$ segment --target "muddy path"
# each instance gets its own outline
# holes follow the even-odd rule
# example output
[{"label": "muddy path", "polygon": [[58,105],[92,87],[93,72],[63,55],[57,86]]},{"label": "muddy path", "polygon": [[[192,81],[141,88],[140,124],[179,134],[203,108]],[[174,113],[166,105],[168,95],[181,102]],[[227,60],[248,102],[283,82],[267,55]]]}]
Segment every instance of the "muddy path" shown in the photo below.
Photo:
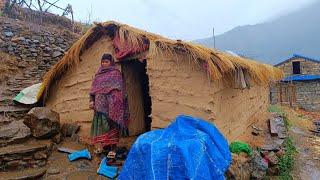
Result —
[{"label": "muddy path", "polygon": [[[293,140],[298,152],[295,159],[295,165],[293,173],[293,179],[314,180],[320,180],[320,137],[316,136],[308,130],[314,128],[313,121],[318,120],[314,117],[320,117],[320,116],[309,116],[305,113],[301,111],[295,111],[291,109],[285,109],[284,110],[288,116],[289,121],[290,125],[289,131],[289,135]],[[312,113],[315,114],[317,113]]]}]

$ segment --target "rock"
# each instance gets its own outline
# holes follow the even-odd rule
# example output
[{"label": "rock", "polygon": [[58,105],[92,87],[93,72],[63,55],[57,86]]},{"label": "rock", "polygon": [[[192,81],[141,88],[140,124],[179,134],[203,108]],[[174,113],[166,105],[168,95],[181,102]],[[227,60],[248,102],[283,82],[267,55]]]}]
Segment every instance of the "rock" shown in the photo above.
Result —
[{"label": "rock", "polygon": [[251,174],[251,178],[256,179],[263,179],[266,175],[266,174],[268,167],[268,162],[263,158],[262,158],[258,152],[254,152],[253,158],[251,162],[252,162],[252,164],[253,170]]},{"label": "rock", "polygon": [[9,46],[8,46],[7,50],[10,51],[14,51],[14,49],[11,45]]},{"label": "rock", "polygon": [[268,162],[263,158],[262,157],[258,152],[254,152],[254,156],[252,160],[253,166],[261,170],[266,171],[268,167]]},{"label": "rock", "polygon": [[52,138],[52,140],[53,142],[59,144],[60,144],[62,140],[61,133],[60,133],[56,135]]},{"label": "rock", "polygon": [[58,46],[52,49],[56,51],[64,52],[64,50]]},{"label": "rock", "polygon": [[13,137],[14,135],[18,133],[19,129],[20,128],[1,128],[0,131],[0,139],[9,139]]},{"label": "rock", "polygon": [[246,179],[250,179],[252,168],[250,161],[250,157],[249,159],[246,154],[242,153],[238,155],[236,154],[232,154],[232,162],[230,166],[225,175],[227,179]]},{"label": "rock", "polygon": [[253,128],[252,133],[253,135],[258,136],[260,133],[258,130],[254,129]]},{"label": "rock", "polygon": [[58,43],[63,43],[64,41],[65,40],[61,38],[57,38],[56,41]]},{"label": "rock", "polygon": [[47,138],[57,134],[60,132],[60,122],[59,115],[57,112],[53,111],[48,108],[44,107],[35,107],[30,110],[25,117],[24,122],[31,130],[33,136],[37,138]]},{"label": "rock", "polygon": [[46,165],[46,161],[44,160],[33,160],[32,162],[31,160],[31,165],[32,163],[33,167],[37,168],[35,167],[42,167]]},{"label": "rock", "polygon": [[36,152],[34,155],[34,159],[38,160],[47,159],[47,155],[45,151],[38,151],[40,152]]},{"label": "rock", "polygon": [[63,55],[64,54],[59,51],[55,51],[52,53],[52,57],[55,58]]},{"label": "rock", "polygon": [[278,165],[274,166],[272,166],[268,168],[267,174],[272,176],[276,176],[280,175],[280,169]]},{"label": "rock", "polygon": [[19,160],[23,157],[22,156],[15,154],[11,154],[13,155],[9,155],[3,158],[4,161],[10,161]]},{"label": "rock", "polygon": [[264,158],[267,160],[270,165],[277,165],[278,163],[278,159],[276,155],[276,154],[272,151],[268,153]]},{"label": "rock", "polygon": [[55,43],[55,39],[54,38],[49,36],[48,39],[49,41],[53,43],[54,41]]},{"label": "rock", "polygon": [[281,148],[280,150],[276,152],[276,156],[279,157],[283,157],[281,156],[285,155],[285,150]]},{"label": "rock", "polygon": [[33,159],[33,156],[31,155],[27,156],[25,156],[22,158],[24,161],[28,161]]},{"label": "rock", "polygon": [[20,143],[25,141],[29,139],[31,135],[31,131],[30,130],[23,122],[23,120],[18,120],[20,121],[13,121],[8,124],[7,124],[0,126],[0,146],[11,144]]},{"label": "rock", "polygon": [[53,49],[49,47],[45,47],[44,50],[46,52],[51,52],[52,50]]},{"label": "rock", "polygon": [[45,53],[41,56],[46,57],[50,57],[50,54]]},{"label": "rock", "polygon": [[72,134],[71,139],[71,141],[76,142],[80,142],[80,136],[76,134]]},{"label": "rock", "polygon": [[12,37],[14,35],[13,32],[9,31],[5,31],[7,32],[4,32],[4,35],[7,37]]},{"label": "rock", "polygon": [[5,179],[16,180],[39,179],[41,179],[41,177],[46,173],[46,169],[44,168],[38,169],[39,168],[35,169],[25,169],[22,171],[17,171],[13,176],[12,174],[4,175],[6,177],[2,177]]},{"label": "rock", "polygon": [[67,137],[71,137],[74,134],[78,132],[80,128],[80,125],[79,125],[75,123],[66,123],[62,125],[61,131],[63,135],[63,136]]},{"label": "rock", "polygon": [[13,42],[25,41],[25,37],[15,37],[10,40]]},{"label": "rock", "polygon": [[24,164],[23,161],[19,160],[13,160],[15,161],[11,161],[7,163],[8,167],[11,168],[15,168],[16,167]]},{"label": "rock", "polygon": [[28,57],[24,54],[20,54],[20,57],[24,59]]},{"label": "rock", "polygon": [[33,40],[33,44],[34,43],[38,44],[39,42],[39,40],[35,40],[37,39]]},{"label": "rock", "polygon": [[18,63],[18,67],[21,68],[26,68],[28,65],[28,63],[24,61],[22,61]]},{"label": "rock", "polygon": [[254,170],[251,174],[251,178],[249,179],[254,179],[263,180],[265,178],[266,174],[266,172],[259,170]]},{"label": "rock", "polygon": [[36,53],[32,53],[33,58],[34,57],[37,57],[39,55]]},{"label": "rock", "polygon": [[33,53],[37,53],[39,51],[37,49],[33,48],[29,48],[29,51]]},{"label": "rock", "polygon": [[61,171],[57,168],[49,168],[47,171],[48,174],[50,175],[59,174],[60,172]]}]

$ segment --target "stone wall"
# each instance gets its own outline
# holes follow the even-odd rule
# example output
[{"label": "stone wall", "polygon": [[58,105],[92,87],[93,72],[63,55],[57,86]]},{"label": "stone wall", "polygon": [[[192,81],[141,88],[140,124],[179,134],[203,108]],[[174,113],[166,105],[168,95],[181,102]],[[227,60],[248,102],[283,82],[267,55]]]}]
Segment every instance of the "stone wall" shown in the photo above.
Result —
[{"label": "stone wall", "polygon": [[70,31],[61,29],[50,28],[42,26],[36,24],[28,23],[17,20],[1,17],[0,18],[0,51],[10,55],[17,59],[17,65],[20,69],[21,76],[14,78],[14,74],[6,83],[7,88],[12,86],[12,92],[0,92],[4,96],[2,93],[6,93],[8,95],[17,93],[22,89],[28,86],[41,81],[42,77],[64,54],[64,53],[72,44],[76,40],[78,36]]},{"label": "stone wall", "polygon": [[0,59],[1,66],[0,70],[4,70],[0,74],[1,78],[0,85],[0,130],[4,123],[10,123],[20,119],[31,107],[22,106],[13,102],[12,99],[23,89],[33,84],[41,82],[43,75],[63,56],[65,52],[79,36],[68,30],[61,28],[57,28],[41,26],[37,24],[30,23],[4,17],[0,17],[0,50],[1,54]]},{"label": "stone wall", "polygon": [[298,61],[300,62],[301,74],[320,74],[320,63],[315,62],[308,60],[300,58],[295,58],[289,61],[279,65],[280,66],[275,66],[277,67],[284,71],[285,75],[285,76],[289,76],[293,74],[292,62],[296,62]]},{"label": "stone wall", "polygon": [[317,81],[313,81],[307,82],[309,81],[301,82],[297,82],[293,83],[296,85],[296,103],[298,107],[308,110],[315,111],[320,111],[320,82],[319,80]]},{"label": "stone wall", "polygon": [[[302,108],[306,110],[313,111],[320,111],[320,80],[316,81],[303,81],[288,83],[281,83],[281,86],[284,93],[284,90],[289,88],[293,88],[292,103],[290,104],[294,107],[297,107]],[[276,84],[271,87],[271,96],[270,94],[271,103],[274,104],[278,103],[284,105],[290,105],[289,98],[283,97],[286,96],[291,96],[288,94],[282,93],[283,99],[288,99],[288,101],[285,101],[281,102],[280,97],[280,83],[278,84]]]}]

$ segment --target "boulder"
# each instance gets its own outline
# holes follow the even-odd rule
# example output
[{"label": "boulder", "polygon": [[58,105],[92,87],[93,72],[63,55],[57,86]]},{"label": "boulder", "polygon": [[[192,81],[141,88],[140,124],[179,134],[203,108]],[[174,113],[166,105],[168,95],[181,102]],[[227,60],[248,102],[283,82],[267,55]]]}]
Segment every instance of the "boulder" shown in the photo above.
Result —
[{"label": "boulder", "polygon": [[24,122],[24,124],[28,126],[31,130],[32,134],[35,138],[49,138],[59,133],[60,131],[60,121],[59,114],[56,112],[51,110],[51,109],[44,107],[34,107],[29,111],[25,117]]}]

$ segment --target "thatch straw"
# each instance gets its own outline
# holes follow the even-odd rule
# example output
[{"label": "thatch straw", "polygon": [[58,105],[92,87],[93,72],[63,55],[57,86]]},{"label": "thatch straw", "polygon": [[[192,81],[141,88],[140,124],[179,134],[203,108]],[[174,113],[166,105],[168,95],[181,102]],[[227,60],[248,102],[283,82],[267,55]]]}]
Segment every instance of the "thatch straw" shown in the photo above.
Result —
[{"label": "thatch straw", "polygon": [[267,84],[271,81],[279,80],[283,77],[283,73],[281,70],[266,64],[262,64],[255,61],[240,57],[236,57],[230,54],[222,52],[189,42],[180,41],[168,39],[158,35],[143,31],[139,29],[115,22],[109,21],[111,22],[100,23],[90,29],[68,50],[63,58],[45,74],[41,93],[46,95],[52,83],[59,78],[69,69],[76,65],[80,62],[80,56],[84,50],[88,48],[103,35],[109,35],[107,31],[107,27],[116,27],[116,30],[119,35],[121,43],[126,43],[135,47],[141,47],[144,39],[149,40],[149,47],[147,59],[162,59],[167,58],[176,59],[180,61],[184,60],[191,60],[196,66],[204,62],[206,63],[209,77],[213,80],[218,80],[230,77],[230,74],[235,74],[236,68],[241,68],[248,73],[250,77],[255,83],[262,84]]}]

